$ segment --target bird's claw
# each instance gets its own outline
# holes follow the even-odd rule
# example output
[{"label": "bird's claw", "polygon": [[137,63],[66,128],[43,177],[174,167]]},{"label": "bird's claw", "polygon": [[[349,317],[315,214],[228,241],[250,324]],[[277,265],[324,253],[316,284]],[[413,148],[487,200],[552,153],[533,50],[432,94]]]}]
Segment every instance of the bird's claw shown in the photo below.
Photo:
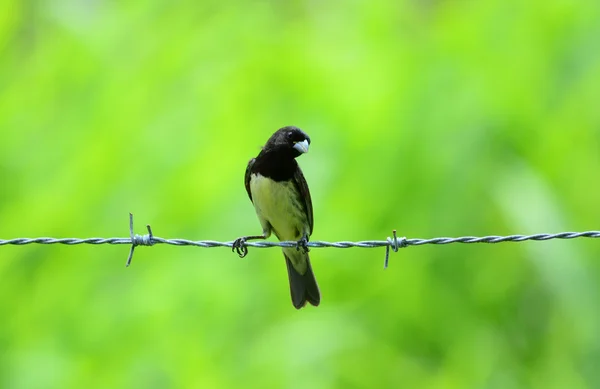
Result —
[{"label": "bird's claw", "polygon": [[238,254],[240,258],[244,258],[247,255],[248,251],[246,244],[246,237],[242,237],[235,240],[232,245],[232,253],[234,250]]},{"label": "bird's claw", "polygon": [[309,249],[307,245],[308,244],[308,240],[306,237],[302,237],[299,241],[296,242],[296,247],[297,251],[300,251],[300,248],[302,248],[304,253],[308,253],[309,251]]}]

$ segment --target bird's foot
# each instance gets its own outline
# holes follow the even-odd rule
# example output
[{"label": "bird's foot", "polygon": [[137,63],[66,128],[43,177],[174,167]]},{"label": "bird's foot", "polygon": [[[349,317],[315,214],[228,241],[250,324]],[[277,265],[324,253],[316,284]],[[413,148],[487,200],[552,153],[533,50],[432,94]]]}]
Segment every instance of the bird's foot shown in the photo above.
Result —
[{"label": "bird's foot", "polygon": [[248,249],[246,245],[246,237],[240,237],[233,242],[232,247],[232,253],[234,250],[238,254],[240,258],[244,258],[247,254],[248,253]]},{"label": "bird's foot", "polygon": [[296,242],[296,247],[297,251],[300,251],[301,247],[304,253],[308,253],[309,252],[308,243],[308,238],[305,236],[303,236],[300,240]]},{"label": "bird's foot", "polygon": [[247,254],[248,253],[248,249],[246,245],[246,242],[250,240],[265,239],[268,235],[266,234],[262,234],[264,235],[258,235],[241,237],[235,240],[232,245],[232,251],[236,251],[240,258],[244,258]]}]

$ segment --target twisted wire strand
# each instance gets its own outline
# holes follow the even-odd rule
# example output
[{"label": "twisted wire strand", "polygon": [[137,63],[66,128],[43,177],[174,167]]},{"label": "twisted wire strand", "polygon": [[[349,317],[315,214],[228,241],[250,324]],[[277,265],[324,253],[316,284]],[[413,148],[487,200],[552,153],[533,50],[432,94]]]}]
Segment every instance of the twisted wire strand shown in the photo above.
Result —
[{"label": "twisted wire strand", "polygon": [[[438,237],[429,239],[397,237],[395,229],[392,236],[384,240],[348,241],[329,242],[325,241],[316,241],[308,242],[306,246],[310,248],[350,248],[354,247],[365,248],[386,247],[384,269],[388,266],[390,250],[397,252],[400,248],[430,244],[439,245],[457,243],[469,244],[474,243],[487,243],[491,244],[507,242],[540,241],[555,239],[600,238],[600,231],[569,232],[551,233],[542,233],[530,235],[514,235],[502,236],[494,235],[486,236]],[[130,213],[130,238],[121,237],[105,238],[98,237],[86,238],[58,238],[46,237],[30,238],[0,239],[0,246],[15,245],[42,244],[46,245],[53,244],[73,245],[88,244],[94,245],[109,244],[113,245],[124,244],[131,245],[131,247],[126,266],[130,266],[135,247],[140,246],[151,246],[157,244],[163,244],[179,246],[193,246],[206,248],[221,247],[235,248],[233,240],[224,242],[211,240],[166,239],[154,236],[150,226],[147,226],[148,234],[143,235],[133,234],[133,215]],[[298,242],[292,241],[273,242],[269,241],[248,242],[243,241],[240,248],[245,249],[249,247],[261,248],[280,247],[298,247]]]},{"label": "twisted wire strand", "polygon": [[[544,241],[553,239],[600,238],[600,231],[587,231],[581,232],[543,233],[533,235],[485,236],[440,237],[427,239],[415,238],[408,239],[400,237],[396,238],[403,247],[431,244],[439,245],[457,243],[493,243],[533,241]],[[8,245],[49,244],[77,245],[84,244],[98,245],[105,244],[117,245],[122,244],[132,245],[132,239],[121,237],[103,238],[99,237],[83,238],[63,238],[40,237],[36,238],[17,238],[5,240],[0,239],[0,246]],[[233,241],[219,241],[209,240],[167,239],[154,236],[150,239],[146,238],[148,243],[135,242],[136,246],[148,246],[158,244],[163,244],[179,246],[194,246],[206,248],[221,247],[233,247]],[[387,240],[366,240],[364,241],[340,241],[336,242],[318,241],[311,241],[306,245],[311,248],[351,248],[355,247],[364,248],[385,247],[394,244]],[[243,244],[248,247],[264,248],[279,247],[296,247],[297,241],[284,241],[280,242],[270,241],[249,242]],[[135,235],[134,239],[143,239],[149,235]]]}]

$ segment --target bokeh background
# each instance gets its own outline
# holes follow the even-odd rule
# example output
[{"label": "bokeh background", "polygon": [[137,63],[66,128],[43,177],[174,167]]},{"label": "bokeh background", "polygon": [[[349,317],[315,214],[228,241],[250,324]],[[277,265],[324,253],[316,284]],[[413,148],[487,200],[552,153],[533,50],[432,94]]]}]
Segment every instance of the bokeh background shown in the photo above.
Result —
[{"label": "bokeh background", "polygon": [[[276,128],[292,124],[303,128],[312,138],[311,151],[299,159],[313,195],[315,222],[313,241],[384,239],[396,228],[401,236],[423,237],[600,230],[600,4],[597,0],[348,2],[337,4],[313,1],[175,2],[55,1],[30,0],[6,2],[0,15],[0,238],[128,236],[128,212],[134,212],[138,234],[149,223],[158,237],[230,241],[242,235],[259,233],[260,227],[243,185],[245,165]],[[227,249],[160,246],[137,248],[131,268],[124,267],[128,246],[0,246],[0,387],[5,388],[374,388],[600,388],[600,241],[591,238],[566,241],[411,247],[392,254],[390,269],[382,270],[385,249],[312,249],[312,262],[322,293],[322,306],[295,311],[290,302],[285,266],[279,249],[252,249],[243,261]]]}]

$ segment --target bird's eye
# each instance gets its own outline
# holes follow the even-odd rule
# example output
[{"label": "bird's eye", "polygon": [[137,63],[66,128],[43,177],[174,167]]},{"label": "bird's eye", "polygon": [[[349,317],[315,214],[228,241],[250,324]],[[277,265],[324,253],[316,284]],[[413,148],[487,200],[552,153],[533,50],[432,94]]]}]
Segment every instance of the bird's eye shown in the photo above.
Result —
[{"label": "bird's eye", "polygon": [[292,133],[291,131],[287,133],[287,137],[288,139],[292,139],[293,135],[293,131]]}]

